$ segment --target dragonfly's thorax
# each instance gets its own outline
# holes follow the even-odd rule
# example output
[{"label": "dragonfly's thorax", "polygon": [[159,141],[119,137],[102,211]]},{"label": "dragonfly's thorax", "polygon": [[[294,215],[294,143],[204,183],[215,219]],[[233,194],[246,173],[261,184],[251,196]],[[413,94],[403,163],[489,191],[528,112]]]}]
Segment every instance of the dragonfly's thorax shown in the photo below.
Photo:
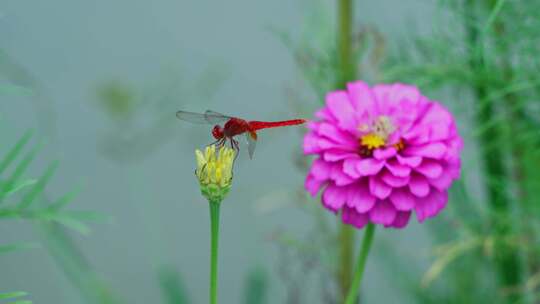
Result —
[{"label": "dragonfly's thorax", "polygon": [[223,130],[225,136],[228,137],[232,137],[243,133],[249,130],[249,126],[248,122],[242,119],[236,118],[231,118],[230,120],[225,123]]}]

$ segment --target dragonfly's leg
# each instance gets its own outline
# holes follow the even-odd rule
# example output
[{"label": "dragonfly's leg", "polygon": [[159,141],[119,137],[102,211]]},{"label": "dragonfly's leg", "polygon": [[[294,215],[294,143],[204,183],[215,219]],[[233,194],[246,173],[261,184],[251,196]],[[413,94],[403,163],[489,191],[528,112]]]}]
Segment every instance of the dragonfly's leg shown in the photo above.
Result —
[{"label": "dragonfly's leg", "polygon": [[240,150],[238,141],[234,140],[233,141],[234,145],[237,152],[239,153]]},{"label": "dragonfly's leg", "polygon": [[232,138],[231,139],[231,147],[236,151],[235,156],[235,161],[238,156],[239,152],[239,148],[238,141],[237,141]]},{"label": "dragonfly's leg", "polygon": [[218,145],[219,147],[219,142],[223,139],[219,139],[215,141],[207,145],[207,146]]}]

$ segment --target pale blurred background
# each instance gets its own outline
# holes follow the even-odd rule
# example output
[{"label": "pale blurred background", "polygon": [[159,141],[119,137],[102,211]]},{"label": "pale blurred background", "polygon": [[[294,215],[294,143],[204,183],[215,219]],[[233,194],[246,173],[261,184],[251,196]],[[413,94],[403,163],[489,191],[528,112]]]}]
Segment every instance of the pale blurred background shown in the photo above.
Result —
[{"label": "pale blurred background", "polygon": [[[159,303],[163,300],[156,273],[164,265],[179,271],[192,303],[207,302],[209,245],[209,220],[207,202],[200,196],[194,173],[194,150],[210,142],[210,127],[190,125],[175,119],[174,112],[180,109],[199,112],[209,109],[256,120],[278,120],[301,116],[308,117],[319,101],[315,100],[300,110],[287,96],[287,88],[298,85],[300,77],[291,53],[274,32],[285,31],[297,38],[307,28],[306,19],[320,13],[333,18],[333,1],[166,0],[144,1],[136,0],[50,1],[5,0],[0,7],[0,47],[4,52],[2,79],[15,80],[36,90],[32,96],[0,96],[0,116],[2,143],[12,143],[28,129],[35,129],[38,137],[46,140],[45,154],[33,164],[29,174],[38,174],[45,163],[53,159],[60,159],[60,167],[47,192],[62,193],[82,185],[80,193],[69,208],[96,211],[110,217],[107,221],[90,223],[90,235],[69,232],[96,272],[128,303]],[[304,175],[293,166],[301,151],[301,127],[262,131],[255,156],[251,162],[244,153],[235,167],[234,186],[222,209],[220,253],[220,303],[241,303],[247,276],[253,272],[262,274],[268,284],[268,303],[283,303],[286,295],[285,283],[279,276],[280,251],[270,236],[279,229],[301,236],[314,223],[295,203],[295,192],[302,188]],[[24,290],[35,303],[85,303],[44,247],[2,256],[0,260],[0,291]],[[431,30],[431,1],[378,0],[357,2],[356,11],[358,25],[375,25],[386,37],[387,43],[397,45],[412,30],[422,33]],[[385,279],[380,267],[381,260],[370,259],[364,288],[370,303],[401,303],[400,296]],[[420,264],[429,253],[416,249],[426,240],[419,225],[413,221],[408,230],[378,230],[379,239],[403,243],[403,255],[418,256]],[[0,223],[0,241],[40,240],[39,227],[10,221]],[[318,303],[319,278],[311,278],[298,288],[313,290],[313,299],[304,299],[304,303]],[[107,98],[119,101],[118,107],[106,103]]]}]

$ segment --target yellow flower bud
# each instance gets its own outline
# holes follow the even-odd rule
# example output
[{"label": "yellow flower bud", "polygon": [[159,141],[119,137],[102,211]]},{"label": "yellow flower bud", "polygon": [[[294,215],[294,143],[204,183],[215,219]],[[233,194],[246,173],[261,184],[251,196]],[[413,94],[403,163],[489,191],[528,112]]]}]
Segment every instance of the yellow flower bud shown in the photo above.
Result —
[{"label": "yellow flower bud", "polygon": [[209,201],[218,203],[221,202],[230,189],[232,182],[233,173],[232,172],[235,155],[235,151],[233,149],[223,146],[217,150],[215,145],[212,145],[205,148],[204,152],[197,150],[195,151],[197,166],[195,173],[200,183],[202,193]]}]

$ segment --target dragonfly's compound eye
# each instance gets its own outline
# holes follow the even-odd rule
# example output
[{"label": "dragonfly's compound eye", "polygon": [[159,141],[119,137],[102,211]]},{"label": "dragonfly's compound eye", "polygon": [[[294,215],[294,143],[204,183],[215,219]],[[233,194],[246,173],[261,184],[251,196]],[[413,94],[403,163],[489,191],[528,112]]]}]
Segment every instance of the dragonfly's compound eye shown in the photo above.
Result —
[{"label": "dragonfly's compound eye", "polygon": [[224,134],[223,130],[220,125],[215,125],[212,130],[212,134],[215,139],[219,139],[223,138]]}]

